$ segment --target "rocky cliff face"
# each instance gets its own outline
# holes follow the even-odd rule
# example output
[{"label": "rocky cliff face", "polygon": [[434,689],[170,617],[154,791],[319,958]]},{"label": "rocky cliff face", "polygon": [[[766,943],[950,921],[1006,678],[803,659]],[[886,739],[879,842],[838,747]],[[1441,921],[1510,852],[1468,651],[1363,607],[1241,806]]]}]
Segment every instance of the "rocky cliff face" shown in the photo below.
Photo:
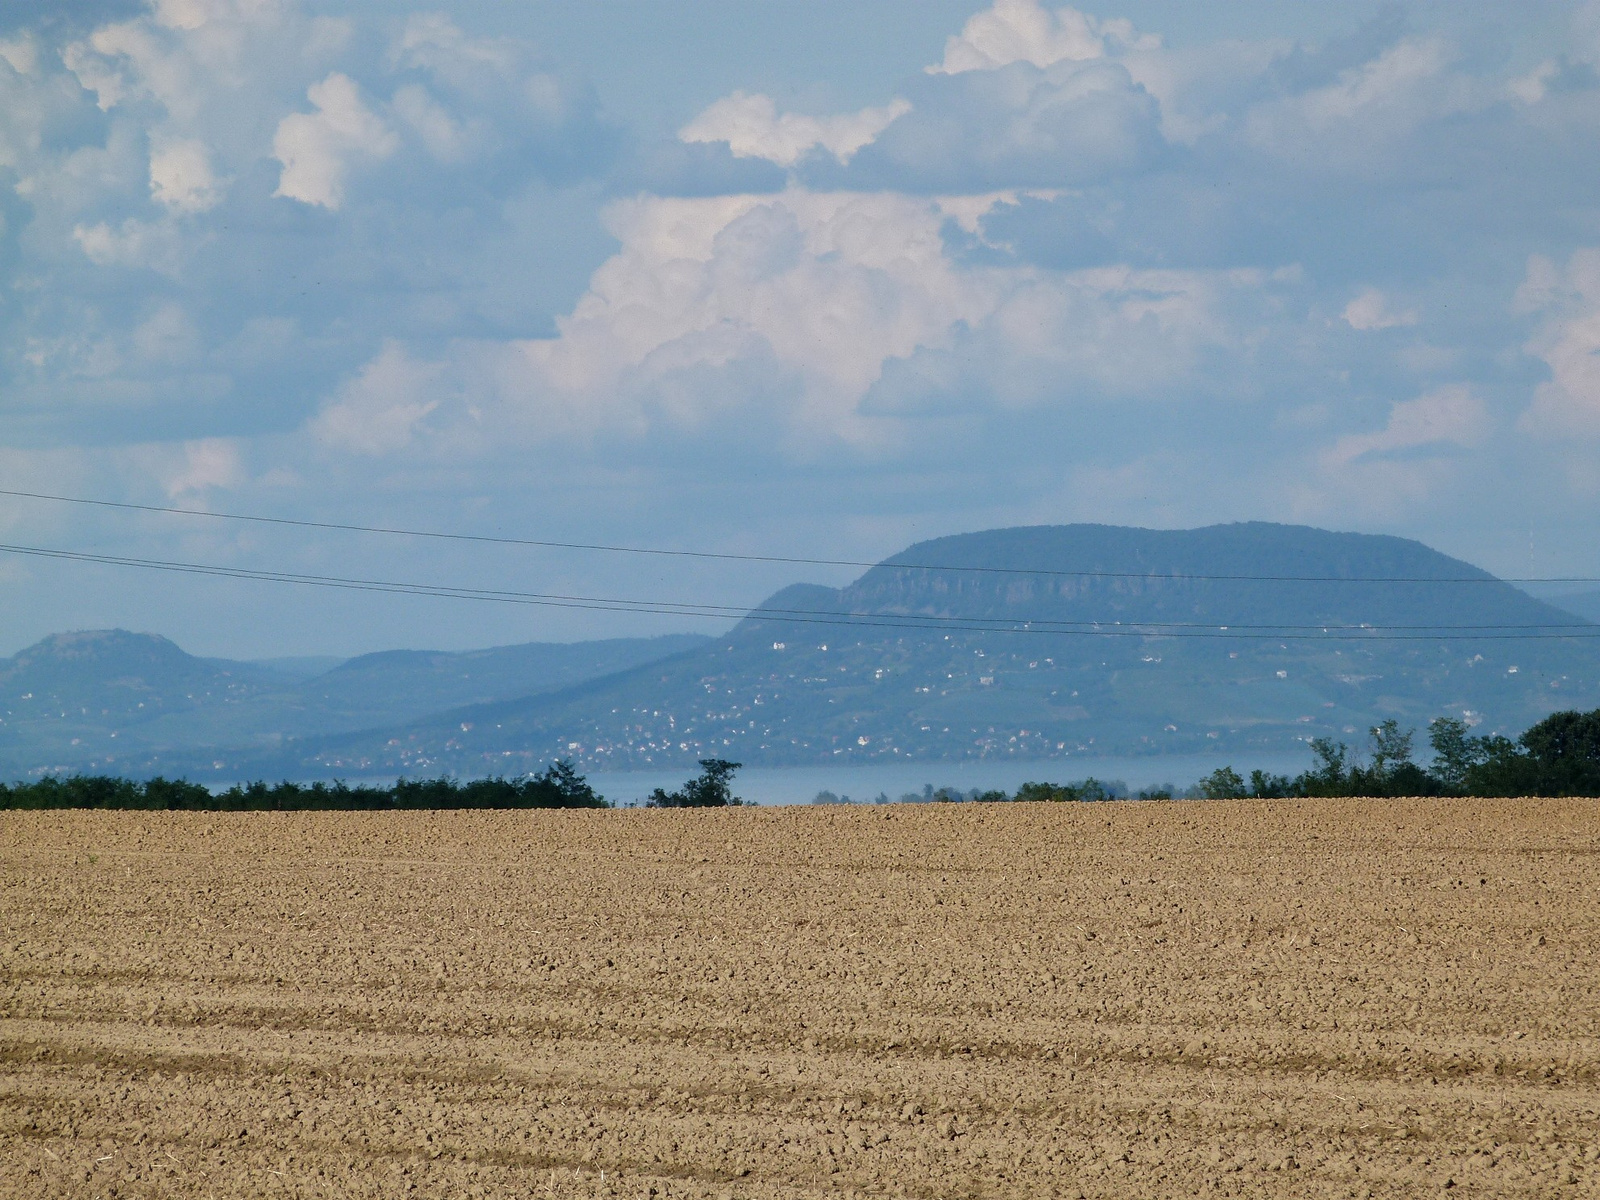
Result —
[{"label": "rocky cliff face", "polygon": [[[1474,567],[1410,540],[1261,523],[1241,523],[1181,531],[1142,530],[1093,525],[1018,528],[944,538],[918,544],[874,567],[839,595],[850,610],[1023,620],[1199,622],[1236,627],[1251,624],[1540,624],[1571,618]],[[1037,566],[1040,574],[1015,574],[1004,567]]]}]

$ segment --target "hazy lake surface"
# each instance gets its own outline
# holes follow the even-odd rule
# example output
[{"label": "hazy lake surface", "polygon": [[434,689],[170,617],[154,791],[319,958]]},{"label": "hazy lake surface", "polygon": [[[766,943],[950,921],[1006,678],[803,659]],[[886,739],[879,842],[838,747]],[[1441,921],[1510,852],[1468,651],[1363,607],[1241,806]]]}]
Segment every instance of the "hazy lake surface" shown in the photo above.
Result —
[{"label": "hazy lake surface", "polygon": [[[742,769],[734,779],[734,793],[749,802],[770,805],[808,803],[823,789],[865,803],[885,793],[893,801],[908,792],[922,793],[924,786],[1013,791],[1026,781],[1073,782],[1092,776],[1103,781],[1122,780],[1133,790],[1170,783],[1182,790],[1219,767],[1230,765],[1245,777],[1255,768],[1294,776],[1312,765],[1309,751],[1241,755],[1210,754],[1133,757],[1074,756],[1040,761],[995,760],[807,766]],[[671,790],[680,786],[695,770],[681,767],[637,772],[589,773],[586,777],[595,789],[614,803],[642,802],[656,786]]]}]

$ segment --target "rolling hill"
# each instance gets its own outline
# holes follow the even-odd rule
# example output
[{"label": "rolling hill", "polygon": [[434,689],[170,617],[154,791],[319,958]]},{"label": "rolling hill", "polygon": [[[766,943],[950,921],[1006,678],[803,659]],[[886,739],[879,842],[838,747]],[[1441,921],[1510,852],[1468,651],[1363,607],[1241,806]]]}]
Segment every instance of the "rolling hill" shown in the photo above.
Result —
[{"label": "rolling hill", "polygon": [[403,651],[364,655],[316,672],[326,662],[253,663],[191,656],[165,637],[118,630],[56,634],[0,662],[0,772],[15,775],[66,769],[147,772],[174,768],[198,774],[217,761],[269,752],[289,739],[323,736],[413,720],[455,706],[528,696],[630,668],[703,644],[707,639],[692,634],[566,644],[536,643],[460,653]]}]

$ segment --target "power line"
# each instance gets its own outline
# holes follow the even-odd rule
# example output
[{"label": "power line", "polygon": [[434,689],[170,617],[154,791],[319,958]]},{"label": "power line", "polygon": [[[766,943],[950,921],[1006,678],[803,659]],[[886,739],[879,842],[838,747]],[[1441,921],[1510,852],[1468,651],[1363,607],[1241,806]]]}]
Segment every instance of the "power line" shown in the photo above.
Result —
[{"label": "power line", "polygon": [[133,511],[282,526],[499,545],[722,561],[863,568],[886,567],[890,569],[1085,578],[1202,581],[1420,584],[1492,584],[1497,583],[1600,584],[1600,577],[1497,577],[1486,573],[1480,576],[1414,577],[1217,574],[1160,574],[1145,572],[1002,567],[856,560],[671,549],[495,536],[288,518],[122,502],[0,488],[2,496]]},{"label": "power line", "polygon": [[0,553],[194,575],[340,589],[501,603],[724,620],[739,618],[786,623],[895,628],[911,630],[1105,637],[1184,638],[1199,640],[1521,641],[1600,638],[1600,625],[1589,623],[1505,626],[1204,625],[1192,623],[1045,620],[997,622],[992,619],[910,614],[853,613],[792,609],[758,609],[710,604],[516,591],[272,571],[0,543]]}]

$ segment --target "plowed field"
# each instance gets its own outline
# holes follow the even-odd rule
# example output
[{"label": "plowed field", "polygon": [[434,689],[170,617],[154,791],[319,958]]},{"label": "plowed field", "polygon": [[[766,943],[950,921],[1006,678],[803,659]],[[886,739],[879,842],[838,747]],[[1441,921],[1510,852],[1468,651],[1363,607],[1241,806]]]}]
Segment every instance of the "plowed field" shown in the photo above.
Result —
[{"label": "plowed field", "polygon": [[911,806],[655,812],[383,814],[10,814],[0,817],[0,1194],[9,1197],[125,1196],[906,1197],[1600,1195],[1600,805],[1589,801],[1334,802]]}]

